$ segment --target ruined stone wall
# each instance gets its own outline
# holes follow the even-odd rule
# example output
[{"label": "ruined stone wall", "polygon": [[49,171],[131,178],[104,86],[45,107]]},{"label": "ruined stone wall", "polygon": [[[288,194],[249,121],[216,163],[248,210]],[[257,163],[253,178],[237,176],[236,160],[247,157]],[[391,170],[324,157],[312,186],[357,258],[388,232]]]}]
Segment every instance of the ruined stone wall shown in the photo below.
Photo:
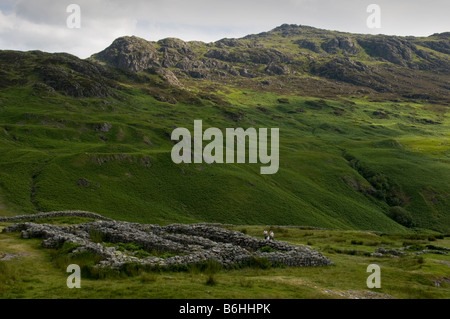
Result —
[{"label": "ruined stone wall", "polygon": [[[21,232],[21,238],[43,238],[42,246],[48,248],[58,248],[65,242],[71,242],[80,245],[74,252],[89,250],[103,257],[100,266],[120,267],[127,263],[133,262],[156,267],[167,267],[175,265],[190,265],[214,259],[225,267],[230,267],[254,260],[254,258],[265,258],[273,264],[283,264],[289,266],[319,266],[332,265],[331,261],[320,253],[306,246],[295,246],[281,241],[260,239],[246,235],[240,232],[227,230],[222,228],[205,224],[195,224],[191,225],[177,224],[165,226],[139,224],[109,220],[110,221],[96,221],[79,225],[61,226],[45,224],[25,223],[14,224],[5,228],[2,232]],[[135,243],[147,251],[169,252],[177,255],[167,258],[153,257],[139,258],[133,255],[133,252],[120,251],[115,247],[107,247],[99,243],[95,243],[91,238],[94,233],[101,237],[104,242],[115,243]],[[270,252],[260,251],[264,247],[270,247]],[[93,215],[77,214],[76,216],[88,217]]]},{"label": "ruined stone wall", "polygon": [[22,215],[7,217],[0,217],[0,222],[10,222],[23,220],[38,219],[46,218],[65,217],[82,217],[95,219],[100,220],[113,220],[111,219],[91,212],[81,211],[55,211],[53,212],[49,212],[34,214]]}]

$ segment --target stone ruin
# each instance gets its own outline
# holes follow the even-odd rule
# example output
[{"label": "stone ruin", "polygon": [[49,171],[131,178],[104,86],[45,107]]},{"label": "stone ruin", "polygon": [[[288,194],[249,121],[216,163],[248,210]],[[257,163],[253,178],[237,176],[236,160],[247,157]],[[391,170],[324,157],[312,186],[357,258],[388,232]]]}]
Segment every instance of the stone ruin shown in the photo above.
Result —
[{"label": "stone ruin", "polygon": [[[119,268],[126,264],[131,263],[163,268],[181,265],[190,265],[212,260],[219,262],[225,268],[241,264],[257,258],[265,258],[274,265],[278,264],[301,267],[306,266],[324,266],[333,264],[328,258],[306,246],[295,246],[281,241],[260,239],[238,232],[207,224],[175,224],[164,226],[134,223],[110,220],[99,220],[82,224],[65,226],[27,222],[15,224],[4,228],[2,232],[21,232],[21,238],[43,238],[42,246],[46,248],[60,248],[66,241],[79,245],[72,253],[88,250],[102,257],[99,267],[106,267]],[[154,256],[139,258],[131,252],[118,250],[114,243],[134,243],[146,251],[170,252],[172,257],[164,258]],[[101,236],[104,242],[113,243],[107,246],[94,242],[91,237],[94,233]]]}]

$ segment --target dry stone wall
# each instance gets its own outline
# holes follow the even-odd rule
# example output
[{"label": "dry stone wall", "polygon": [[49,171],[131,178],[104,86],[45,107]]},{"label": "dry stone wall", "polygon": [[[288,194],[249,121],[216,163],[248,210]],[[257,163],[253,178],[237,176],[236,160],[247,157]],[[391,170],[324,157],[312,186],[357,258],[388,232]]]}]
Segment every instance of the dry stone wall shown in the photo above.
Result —
[{"label": "dry stone wall", "polygon": [[98,220],[107,220],[111,221],[112,219],[105,217],[95,213],[83,211],[55,211],[53,212],[49,212],[33,214],[13,216],[9,217],[0,217],[0,222],[10,222],[23,220],[38,219],[46,218],[65,217],[69,216],[74,217],[79,217],[90,218]]},{"label": "dry stone wall", "polygon": [[[100,255],[103,259],[98,266],[103,267],[107,266],[115,268],[120,268],[125,264],[134,262],[139,264],[163,268],[178,265],[190,265],[214,259],[225,267],[230,267],[254,260],[254,258],[265,258],[273,264],[281,264],[289,266],[321,266],[332,265],[331,261],[320,253],[306,246],[295,246],[281,241],[260,239],[246,235],[240,232],[227,230],[222,228],[205,224],[195,224],[191,225],[175,224],[164,226],[133,223],[108,220],[99,220],[89,223],[66,226],[61,226],[46,224],[39,224],[28,222],[15,224],[5,228],[2,232],[20,232],[22,238],[43,238],[42,246],[46,248],[57,248],[66,242],[76,243],[78,247],[72,253],[88,250]],[[142,258],[136,257],[132,252],[120,251],[113,243],[132,243],[139,245],[144,250],[150,252],[170,252],[172,257],[164,258],[153,256]],[[94,234],[101,237],[104,242],[108,242],[113,244],[106,246],[93,240]],[[262,252],[262,247],[270,247],[269,252]]]}]

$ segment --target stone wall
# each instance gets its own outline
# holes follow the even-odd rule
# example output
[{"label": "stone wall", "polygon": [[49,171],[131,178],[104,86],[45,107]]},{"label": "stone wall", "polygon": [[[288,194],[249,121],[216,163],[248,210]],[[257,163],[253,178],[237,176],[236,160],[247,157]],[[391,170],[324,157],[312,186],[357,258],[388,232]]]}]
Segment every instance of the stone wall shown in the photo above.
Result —
[{"label": "stone wall", "polygon": [[23,220],[38,219],[46,218],[65,217],[69,216],[72,217],[81,217],[90,218],[98,220],[113,220],[111,219],[91,212],[81,211],[55,211],[53,212],[49,212],[33,214],[15,216],[7,217],[0,217],[0,222],[10,222]]},{"label": "stone wall", "polygon": [[[254,260],[254,258],[265,258],[273,264],[283,264],[289,266],[319,266],[332,265],[331,261],[320,253],[305,246],[296,246],[280,241],[270,241],[249,236],[239,232],[205,224],[195,224],[191,225],[177,224],[165,226],[132,223],[109,220],[110,221],[96,221],[88,223],[68,226],[61,226],[45,224],[25,223],[14,224],[5,228],[2,232],[21,232],[21,238],[43,238],[42,246],[46,248],[58,248],[65,242],[71,242],[80,245],[74,252],[89,250],[103,257],[100,266],[120,267],[127,263],[134,262],[149,266],[166,267],[177,265],[189,265],[214,259],[225,267],[230,267]],[[147,251],[169,252],[177,255],[169,258],[152,257],[138,258],[132,252],[120,251],[115,247],[107,247],[99,243],[94,243],[91,237],[94,233],[102,238],[103,242],[118,243],[135,243]],[[261,252],[262,247],[270,247],[270,252]]]}]

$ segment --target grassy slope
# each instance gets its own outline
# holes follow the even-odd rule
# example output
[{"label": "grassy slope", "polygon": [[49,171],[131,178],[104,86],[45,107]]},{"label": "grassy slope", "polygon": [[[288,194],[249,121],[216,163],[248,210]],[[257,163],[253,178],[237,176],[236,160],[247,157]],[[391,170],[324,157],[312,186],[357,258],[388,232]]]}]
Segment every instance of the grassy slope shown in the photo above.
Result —
[{"label": "grassy slope", "polygon": [[[402,232],[405,228],[386,217],[387,204],[357,191],[345,180],[353,179],[362,184],[367,183],[343,157],[344,150],[377,172],[382,172],[398,183],[410,199],[406,207],[419,227],[445,231],[450,230],[450,186],[445,181],[450,180],[448,118],[444,109],[434,105],[371,102],[361,99],[328,101],[314,105],[307,104],[308,98],[288,96],[289,104],[279,104],[277,94],[230,88],[216,93],[233,104],[227,107],[204,101],[202,106],[179,103],[175,105],[159,102],[135,86],[117,93],[120,99],[74,99],[55,94],[37,94],[29,87],[14,87],[0,91],[0,149],[3,155],[0,160],[0,189],[2,214],[69,209],[89,210],[114,218],[133,221],[159,223],[204,221],[243,224],[282,224],[307,225],[343,229],[365,229]],[[175,126],[192,129],[194,119],[202,119],[205,127],[280,127],[280,169],[277,175],[259,175],[259,165],[174,165],[170,159],[171,142],[170,135]],[[95,131],[95,124],[112,124],[112,129],[106,133]],[[89,187],[79,187],[76,182],[83,177],[90,182]],[[374,115],[376,111],[388,114],[383,120]],[[236,122],[230,114],[246,115]],[[427,124],[423,119],[431,120],[442,124]],[[152,166],[145,165],[148,157]]]}]

